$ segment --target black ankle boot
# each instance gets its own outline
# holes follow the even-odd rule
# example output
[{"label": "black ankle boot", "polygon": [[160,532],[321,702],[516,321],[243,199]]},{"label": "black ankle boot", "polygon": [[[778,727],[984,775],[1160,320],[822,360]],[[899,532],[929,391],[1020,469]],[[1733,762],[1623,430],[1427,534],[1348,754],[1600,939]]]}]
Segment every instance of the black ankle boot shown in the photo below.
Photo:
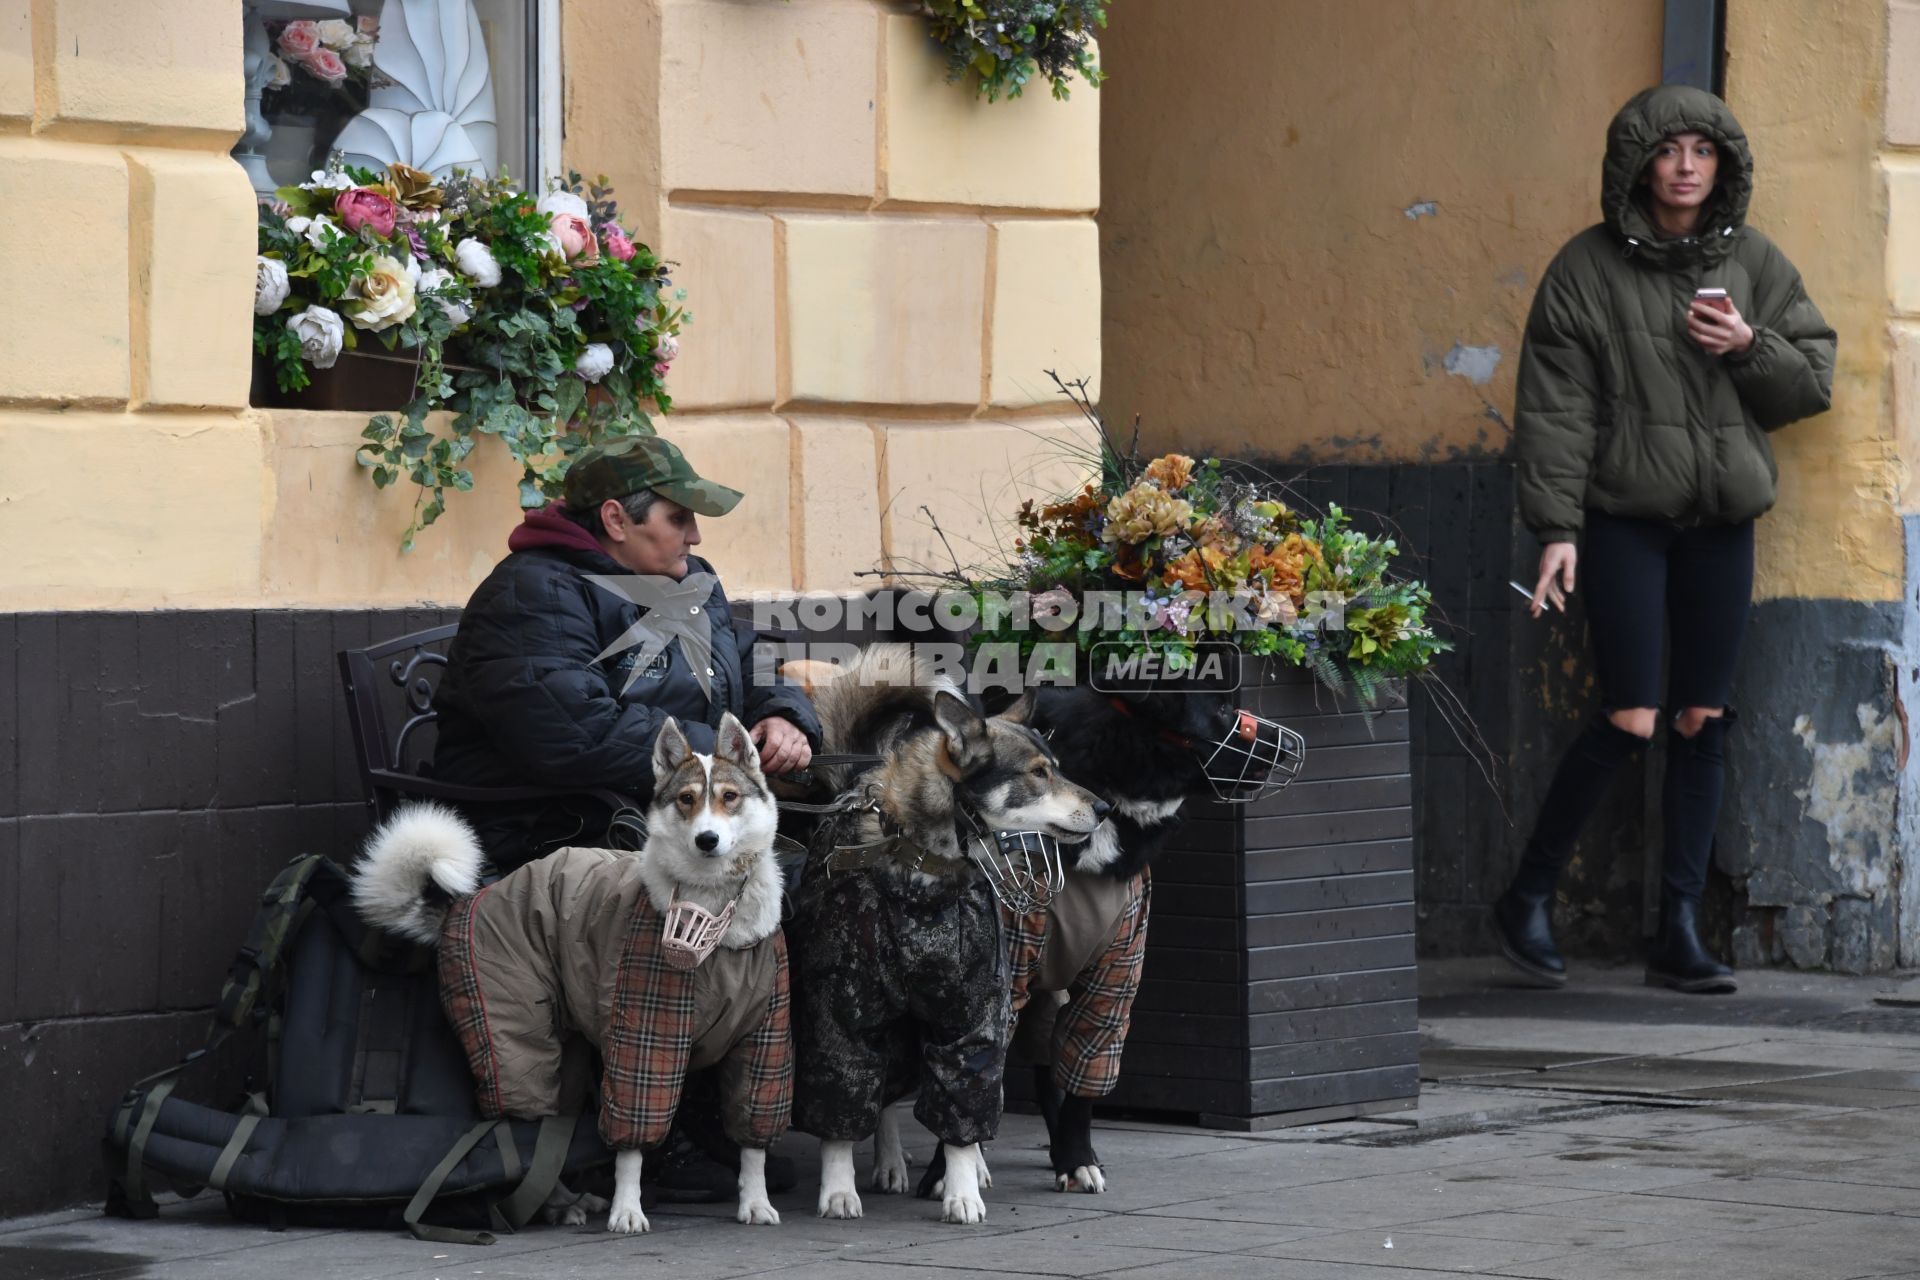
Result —
[{"label": "black ankle boot", "polygon": [[1733,971],[1715,959],[1700,940],[1698,929],[1698,902],[1691,899],[1671,896],[1662,901],[1660,928],[1648,960],[1646,979],[1648,985],[1664,986],[1687,993],[1730,993],[1738,990]]},{"label": "black ankle boot", "polygon": [[1540,985],[1551,987],[1563,987],[1567,980],[1565,963],[1554,941],[1551,930],[1552,892],[1534,893],[1510,887],[1493,906],[1493,922],[1503,955],[1516,968]]}]

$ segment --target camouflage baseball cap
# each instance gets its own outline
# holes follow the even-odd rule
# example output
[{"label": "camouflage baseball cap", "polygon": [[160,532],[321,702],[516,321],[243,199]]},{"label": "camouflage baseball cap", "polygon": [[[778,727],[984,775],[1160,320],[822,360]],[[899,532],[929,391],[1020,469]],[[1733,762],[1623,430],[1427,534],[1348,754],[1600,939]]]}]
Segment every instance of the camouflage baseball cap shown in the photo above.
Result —
[{"label": "camouflage baseball cap", "polygon": [[699,476],[674,444],[658,436],[634,436],[587,449],[575,457],[566,475],[564,485],[565,504],[570,510],[583,511],[610,499],[622,499],[646,488],[701,515],[717,517],[729,513],[743,497],[742,493]]}]

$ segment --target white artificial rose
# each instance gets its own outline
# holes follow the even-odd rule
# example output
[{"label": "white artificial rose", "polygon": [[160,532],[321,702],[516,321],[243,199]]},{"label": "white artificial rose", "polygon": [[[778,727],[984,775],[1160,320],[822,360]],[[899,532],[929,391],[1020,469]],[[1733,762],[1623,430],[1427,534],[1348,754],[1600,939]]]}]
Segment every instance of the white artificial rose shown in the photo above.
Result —
[{"label": "white artificial rose", "polygon": [[451,323],[456,326],[464,324],[471,318],[471,309],[461,301],[465,291],[456,276],[442,268],[436,267],[422,273],[417,284],[417,293],[435,295],[434,300]]},{"label": "white artificial rose", "polygon": [[656,363],[671,363],[678,355],[680,351],[680,345],[676,336],[669,334],[662,334],[656,346],[653,356]]},{"label": "white artificial rose", "polygon": [[286,218],[285,224],[288,231],[296,236],[304,235],[312,224],[312,218],[302,215]]},{"label": "white artificial rose", "polygon": [[365,69],[372,65],[374,50],[374,42],[370,39],[359,39],[341,51],[341,57],[347,66],[358,69]]},{"label": "white artificial rose", "polygon": [[266,88],[284,89],[291,83],[292,77],[291,69],[285,61],[276,55],[269,55],[269,77]]},{"label": "white artificial rose", "polygon": [[488,289],[501,283],[501,268],[488,246],[477,239],[468,238],[458,242],[454,247],[455,262],[460,271],[473,285]]},{"label": "white artificial rose", "polygon": [[334,311],[311,304],[304,312],[287,320],[286,325],[300,341],[302,359],[318,368],[325,369],[333,367],[344,345],[344,325],[341,317]]},{"label": "white artificial rose", "polygon": [[254,311],[256,315],[268,315],[277,310],[286,300],[290,292],[290,282],[285,265],[282,261],[257,254]]},{"label": "white artificial rose", "polygon": [[[332,239],[346,235],[325,213],[313,217],[308,225],[301,228],[296,234],[301,234],[314,249],[323,251]],[[292,228],[292,219],[288,226]]]},{"label": "white artificial rose", "polygon": [[355,41],[356,31],[352,24],[343,20],[333,19],[316,22],[316,32],[321,44],[328,48],[338,51],[346,49]]},{"label": "white artificial rose", "polygon": [[536,242],[540,245],[542,253],[557,265],[564,266],[567,260],[564,246],[555,232],[548,230],[535,237]]},{"label": "white artificial rose", "polygon": [[569,191],[555,189],[549,191],[538,199],[536,206],[537,211],[544,214],[572,214],[591,221],[587,203],[583,198]]},{"label": "white artificial rose", "polygon": [[575,371],[589,383],[598,382],[612,370],[614,362],[613,351],[607,343],[592,343],[587,346],[576,361]]},{"label": "white artificial rose", "polygon": [[401,323],[412,317],[416,309],[414,277],[406,265],[386,255],[375,255],[370,259],[364,272],[356,276],[349,292],[348,316],[357,327],[378,332]]}]

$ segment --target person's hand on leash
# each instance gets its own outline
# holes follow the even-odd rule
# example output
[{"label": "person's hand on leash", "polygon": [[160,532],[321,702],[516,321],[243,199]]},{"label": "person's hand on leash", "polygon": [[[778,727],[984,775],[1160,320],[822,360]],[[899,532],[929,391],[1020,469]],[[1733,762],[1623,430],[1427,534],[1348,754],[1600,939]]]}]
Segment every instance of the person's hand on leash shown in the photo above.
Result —
[{"label": "person's hand on leash", "polygon": [[1713,302],[1696,299],[1690,305],[1687,318],[1688,333],[1701,348],[1718,357],[1747,351],[1755,340],[1754,332],[1737,310],[1731,300],[1723,298]]},{"label": "person's hand on leash", "polygon": [[1548,604],[1564,614],[1566,605],[1566,595],[1572,593],[1575,587],[1577,550],[1573,542],[1553,542],[1542,548],[1537,584],[1531,599],[1529,612],[1531,617],[1538,618]]},{"label": "person's hand on leash", "polygon": [[770,716],[751,726],[750,735],[758,749],[762,770],[769,775],[795,772],[807,767],[811,759],[811,748],[804,733],[789,721],[777,716]]}]

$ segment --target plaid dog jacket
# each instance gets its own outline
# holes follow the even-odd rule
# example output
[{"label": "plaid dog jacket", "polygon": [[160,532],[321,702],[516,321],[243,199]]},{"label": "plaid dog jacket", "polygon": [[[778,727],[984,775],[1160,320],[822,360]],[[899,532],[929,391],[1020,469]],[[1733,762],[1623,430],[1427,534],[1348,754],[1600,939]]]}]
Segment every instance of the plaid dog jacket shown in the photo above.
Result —
[{"label": "plaid dog jacket", "polygon": [[665,961],[660,945],[663,921],[639,881],[637,857],[604,850],[566,849],[539,860],[454,905],[443,927],[438,959],[442,1003],[469,1059],[483,1116],[533,1118],[575,1110],[585,1102],[566,1064],[568,1042],[582,1037],[602,1054],[600,1130],[616,1150],[652,1147],[666,1138],[687,1072],[719,1064],[723,1123],[729,1137],[744,1146],[764,1148],[787,1129],[792,1104],[793,1066],[786,947],[780,931],[746,949],[720,947],[692,972],[675,969]]},{"label": "plaid dog jacket", "polygon": [[1144,960],[1151,891],[1150,872],[1144,870],[1128,881],[1072,873],[1050,907],[1019,916],[1002,907],[1009,948],[1013,1012],[1016,1017],[1035,992],[1066,991],[1069,999],[1054,1017],[1051,1046],[1055,1083],[1065,1094],[1093,1099],[1110,1093],[1118,1081],[1133,1000],[1139,988]]}]

